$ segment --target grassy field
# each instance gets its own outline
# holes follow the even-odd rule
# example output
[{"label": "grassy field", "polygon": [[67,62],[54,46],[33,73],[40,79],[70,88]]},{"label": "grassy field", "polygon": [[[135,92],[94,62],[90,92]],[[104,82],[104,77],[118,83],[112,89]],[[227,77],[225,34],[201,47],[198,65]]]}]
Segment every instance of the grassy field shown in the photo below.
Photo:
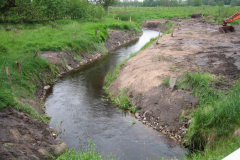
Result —
[{"label": "grassy field", "polygon": [[[204,17],[205,18],[215,23],[222,23],[224,19],[225,19],[234,14],[240,11],[240,7],[229,7],[231,6],[224,7],[214,6],[216,7],[209,6],[193,7],[189,6],[191,7],[137,7],[117,8],[118,7],[110,8],[109,10],[112,16],[114,16],[116,20],[118,18],[122,20],[127,21],[129,20],[131,15],[131,20],[137,22],[142,22],[146,20],[155,19],[182,18],[191,18],[192,13],[193,14],[197,14],[202,13]],[[230,23],[233,24],[240,24],[240,20],[236,20],[236,21]]]}]

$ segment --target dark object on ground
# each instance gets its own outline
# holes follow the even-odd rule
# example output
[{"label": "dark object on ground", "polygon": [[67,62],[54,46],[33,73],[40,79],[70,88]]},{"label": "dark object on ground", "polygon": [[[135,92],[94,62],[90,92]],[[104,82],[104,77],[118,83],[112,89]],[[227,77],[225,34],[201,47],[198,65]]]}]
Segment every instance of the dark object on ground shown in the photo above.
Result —
[{"label": "dark object on ground", "polygon": [[200,18],[204,16],[200,13],[201,14],[193,14],[192,13],[191,18]]},{"label": "dark object on ground", "polygon": [[233,26],[225,26],[223,27],[219,27],[219,32],[222,33],[235,32],[235,30]]}]

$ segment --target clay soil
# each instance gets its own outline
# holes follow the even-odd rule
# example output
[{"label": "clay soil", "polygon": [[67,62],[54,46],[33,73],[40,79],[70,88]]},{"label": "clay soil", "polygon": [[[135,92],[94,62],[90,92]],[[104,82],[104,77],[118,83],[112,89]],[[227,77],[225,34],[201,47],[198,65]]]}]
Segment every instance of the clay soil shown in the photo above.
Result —
[{"label": "clay soil", "polygon": [[[190,89],[189,91],[178,89],[173,90],[168,87],[160,85],[166,77],[173,77],[180,78],[184,75],[186,71],[193,73],[200,70],[202,72],[208,72],[222,78],[222,81],[215,84],[217,89],[226,90],[239,78],[240,74],[240,26],[234,26],[236,32],[222,34],[218,32],[220,25],[215,25],[200,18],[196,19],[179,19],[180,27],[179,31],[176,27],[172,38],[170,34],[165,35],[158,40],[158,44],[154,43],[148,48],[140,52],[135,56],[130,59],[124,64],[119,73],[119,77],[115,81],[110,84],[110,91],[116,95],[127,86],[129,89],[127,93],[136,104],[139,111],[134,116],[143,123],[160,131],[169,136],[170,139],[181,141],[183,136],[187,133],[191,117],[190,113],[192,112],[199,102],[199,98],[193,96]],[[150,28],[159,26],[164,22],[155,20],[157,21],[150,21],[149,24]],[[144,27],[148,26],[147,21]],[[177,21],[172,21],[172,23],[177,23]]]},{"label": "clay soil", "polygon": [[[46,124],[35,120],[25,113],[12,109],[9,105],[9,108],[2,111],[0,111],[0,160],[13,159],[47,159],[51,156],[48,155],[56,156],[63,152],[68,147],[64,143],[60,143],[55,140],[55,137],[58,131],[55,131]],[[41,54],[41,57],[47,60],[52,64],[58,66],[60,69],[61,74],[63,74],[88,63],[92,61],[101,57],[103,53],[98,53],[93,55],[85,53],[80,55],[82,60],[83,61],[79,62],[76,57],[67,51],[63,52],[55,52],[49,51]],[[115,31],[109,31],[109,36],[106,43],[106,47],[109,51],[140,36],[142,34],[136,34],[132,31],[122,31],[119,30]],[[43,107],[36,104],[35,100],[26,100],[23,98],[17,99],[25,104],[31,105],[31,107],[39,112],[39,114],[44,114]],[[39,101],[41,101],[46,92],[43,85],[42,88],[38,88],[35,94]],[[47,75],[49,73],[43,73]],[[46,78],[47,76],[43,76]]]}]

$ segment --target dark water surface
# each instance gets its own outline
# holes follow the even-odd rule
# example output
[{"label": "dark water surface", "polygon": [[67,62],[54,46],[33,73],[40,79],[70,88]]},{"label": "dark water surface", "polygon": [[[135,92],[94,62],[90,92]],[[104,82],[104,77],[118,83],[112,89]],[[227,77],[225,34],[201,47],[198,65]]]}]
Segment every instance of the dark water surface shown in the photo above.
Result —
[{"label": "dark water surface", "polygon": [[[77,149],[80,147],[86,148],[90,138],[95,145],[98,151],[103,155],[108,155],[113,154],[117,159],[126,160],[137,160],[149,158],[155,159],[161,157],[171,158],[175,157],[179,158],[186,155],[184,153],[185,150],[165,137],[164,135],[159,132],[147,127],[133,117],[129,113],[125,113],[121,110],[116,108],[110,103],[100,100],[104,98],[103,88],[104,82],[104,78],[108,71],[113,69],[117,64],[130,56],[130,54],[136,52],[152,38],[158,36],[158,32],[149,30],[144,30],[140,39],[129,45],[124,46],[117,50],[112,52],[100,59],[88,65],[83,67],[76,72],[65,76],[61,79],[53,86],[51,94],[47,98],[45,103],[47,115],[52,117],[50,124],[49,125],[57,130],[60,128],[66,131],[59,138],[63,139],[70,148]],[[132,124],[131,121],[136,121],[136,124]]]}]

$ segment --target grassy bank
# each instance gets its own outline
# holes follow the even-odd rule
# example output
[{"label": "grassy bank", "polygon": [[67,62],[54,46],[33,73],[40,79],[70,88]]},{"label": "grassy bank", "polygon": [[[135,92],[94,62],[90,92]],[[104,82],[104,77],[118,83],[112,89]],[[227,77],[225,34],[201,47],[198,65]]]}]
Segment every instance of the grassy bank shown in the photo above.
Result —
[{"label": "grassy bank", "polygon": [[[211,74],[198,72],[191,74],[187,72],[185,76],[178,82],[177,87],[178,88],[188,89],[191,88],[194,95],[200,98],[200,102],[195,110],[192,114],[192,117],[188,132],[184,139],[188,142],[190,149],[193,153],[187,159],[221,159],[223,158],[238,148],[239,148],[239,136],[235,133],[239,129],[240,121],[240,107],[239,109],[240,104],[239,100],[240,90],[240,81],[235,82],[235,83],[227,92],[219,90],[214,87],[217,82],[221,81],[221,79]],[[202,152],[200,151],[205,150]]]},{"label": "grassy bank", "polygon": [[[44,51],[68,51],[69,54],[73,54],[80,61],[80,55],[84,53],[94,54],[97,53],[107,53],[104,43],[108,35],[108,29],[134,30],[136,32],[140,32],[140,25],[137,23],[132,23],[123,21],[119,21],[112,18],[105,17],[102,21],[91,22],[84,20],[79,21],[75,20],[59,20],[51,23],[29,24],[0,24],[0,36],[5,38],[0,38],[0,91],[1,89],[0,98],[0,111],[10,106],[18,110],[24,111],[28,113],[37,120],[48,122],[48,118],[31,107],[29,104],[33,100],[35,105],[41,110],[41,105],[38,101],[35,95],[37,90],[48,84],[52,84],[54,79],[59,72],[58,67],[50,64],[50,63],[39,56],[33,58],[36,51],[37,51],[36,47],[39,46],[39,54]],[[18,68],[16,62],[20,61],[22,58],[22,74],[18,73]],[[6,67],[9,67],[11,83],[10,85],[6,72]],[[95,36],[95,29],[100,30],[100,35]],[[76,32],[76,38],[73,38],[75,30]]]}]

